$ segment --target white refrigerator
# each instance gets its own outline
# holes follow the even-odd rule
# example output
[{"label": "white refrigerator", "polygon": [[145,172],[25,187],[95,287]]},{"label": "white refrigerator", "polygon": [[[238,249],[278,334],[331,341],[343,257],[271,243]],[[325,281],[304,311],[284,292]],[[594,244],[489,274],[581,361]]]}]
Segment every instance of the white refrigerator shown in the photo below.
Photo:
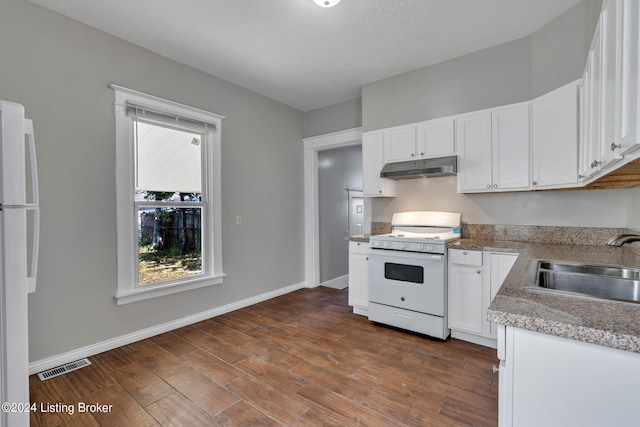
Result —
[{"label": "white refrigerator", "polygon": [[0,101],[0,292],[0,401],[3,405],[0,414],[0,427],[28,426],[29,415],[24,406],[29,402],[28,371],[28,321],[27,300],[28,292],[35,292],[39,230],[38,183],[32,120],[25,119],[23,106],[15,103]]}]

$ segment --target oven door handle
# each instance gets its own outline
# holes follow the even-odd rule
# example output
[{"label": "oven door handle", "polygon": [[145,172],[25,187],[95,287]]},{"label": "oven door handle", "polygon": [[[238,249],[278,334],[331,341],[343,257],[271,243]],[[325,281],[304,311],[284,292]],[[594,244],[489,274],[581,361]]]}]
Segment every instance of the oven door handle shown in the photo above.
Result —
[{"label": "oven door handle", "polygon": [[431,261],[438,262],[444,260],[444,255],[438,254],[425,253],[411,252],[395,251],[391,250],[370,250],[369,255],[371,257],[378,257],[388,259],[392,258],[401,260],[402,259],[411,260],[409,259],[424,261]]}]

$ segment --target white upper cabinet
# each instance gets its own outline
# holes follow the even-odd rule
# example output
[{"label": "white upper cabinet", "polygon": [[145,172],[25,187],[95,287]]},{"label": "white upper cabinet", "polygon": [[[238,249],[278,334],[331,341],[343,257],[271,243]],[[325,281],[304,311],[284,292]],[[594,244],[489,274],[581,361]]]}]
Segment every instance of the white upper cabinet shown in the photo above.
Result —
[{"label": "white upper cabinet", "polygon": [[455,118],[443,118],[445,119],[432,120],[418,124],[418,149],[416,153],[420,158],[437,157],[451,155],[455,154],[455,136],[454,132],[455,126]]},{"label": "white upper cabinet", "polygon": [[529,103],[507,107],[492,111],[492,144],[493,166],[493,188],[505,190],[528,189],[530,180],[529,167],[530,163],[529,150],[530,143],[529,114]]},{"label": "white upper cabinet", "polygon": [[417,128],[414,124],[386,129],[384,132],[384,158],[386,162],[396,162],[414,159],[416,157],[417,143]]},{"label": "white upper cabinet", "polygon": [[584,147],[587,166],[585,172],[588,178],[594,175],[601,171],[601,163],[599,159],[600,146],[602,134],[601,131],[602,103],[601,92],[602,75],[601,36],[600,25],[598,25],[595,32],[592,46],[587,59],[589,71],[585,85],[587,104],[585,105],[588,125],[586,139],[586,143]]},{"label": "white upper cabinet", "polygon": [[600,99],[601,99],[599,144],[598,159],[599,165],[602,169],[606,169],[620,160],[619,150],[616,150],[615,133],[616,87],[616,83],[620,69],[619,62],[620,55],[617,49],[619,45],[619,32],[621,27],[618,23],[618,0],[612,0],[605,3],[600,19],[601,77]]},{"label": "white upper cabinet", "polygon": [[581,82],[576,81],[538,98],[532,101],[532,183],[532,189],[567,187],[575,186],[578,181],[578,88]]},{"label": "white upper cabinet", "polygon": [[458,161],[459,166],[458,179],[458,192],[505,191],[525,190],[529,188],[529,166],[530,162],[529,149],[529,104],[525,103],[479,112],[457,116]]},{"label": "white upper cabinet", "polygon": [[584,76],[584,124],[581,128],[585,133],[581,136],[580,153],[580,175],[582,180],[593,180],[599,173],[608,173],[639,155],[627,156],[640,147],[637,130],[639,117],[639,91],[638,80],[640,70],[638,48],[640,37],[639,23],[640,7],[637,0],[605,0],[597,27],[591,44]]},{"label": "white upper cabinet", "polygon": [[588,106],[590,105],[588,99],[589,93],[586,89],[586,86],[589,80],[590,70],[589,62],[587,59],[587,64],[584,72],[582,81],[579,86],[579,141],[578,164],[578,180],[580,183],[588,178],[590,167],[589,152],[588,148],[590,135],[588,131],[590,127]]},{"label": "white upper cabinet", "polygon": [[458,157],[458,192],[475,191],[485,191],[492,188],[492,166],[491,145],[492,141],[491,124],[491,112],[485,112],[465,114],[457,117]]},{"label": "white upper cabinet", "polygon": [[363,165],[363,193],[365,197],[395,197],[395,181],[380,177],[380,172],[385,163],[384,154],[384,131],[375,131],[363,133],[362,149]]},{"label": "white upper cabinet", "polygon": [[616,144],[620,154],[624,155],[640,148],[640,142],[638,138],[638,122],[640,118],[640,87],[637,82],[640,75],[639,57],[640,33],[640,3],[636,0],[622,0],[617,2],[617,8],[618,22],[620,27],[617,33],[619,38],[619,57],[617,62],[620,67],[620,71],[616,80],[616,99],[615,103],[617,107],[615,117],[616,132],[615,136]]},{"label": "white upper cabinet", "polygon": [[455,154],[454,123],[454,118],[445,118],[384,129],[384,155],[386,163],[437,157],[451,155]]}]

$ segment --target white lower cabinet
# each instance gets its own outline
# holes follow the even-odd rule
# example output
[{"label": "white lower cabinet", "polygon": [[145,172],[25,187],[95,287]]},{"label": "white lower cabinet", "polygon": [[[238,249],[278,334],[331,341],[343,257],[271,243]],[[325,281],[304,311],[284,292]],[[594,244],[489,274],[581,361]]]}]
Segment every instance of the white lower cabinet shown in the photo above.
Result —
[{"label": "white lower cabinet", "polygon": [[348,302],[353,308],[354,313],[366,316],[368,315],[369,296],[368,289],[368,260],[369,252],[367,243],[361,242],[349,241],[349,279]]},{"label": "white lower cabinet", "polygon": [[500,359],[499,382],[499,427],[519,427],[614,426],[618,427],[638,426],[637,399],[640,394],[640,354],[539,333],[512,327],[499,326],[498,355]]},{"label": "white lower cabinet", "polygon": [[492,301],[517,258],[517,254],[450,249],[449,254],[448,297],[448,314],[451,337],[495,348],[496,344],[496,325],[487,321],[487,308]]},{"label": "white lower cabinet", "polygon": [[449,250],[449,270],[448,278],[449,282],[448,291],[448,313],[449,327],[452,331],[452,337],[454,337],[454,331],[476,334],[482,334],[483,328],[482,312],[483,308],[483,286],[482,263],[482,252],[478,251],[454,250]]},{"label": "white lower cabinet", "polygon": [[485,293],[484,298],[485,305],[483,311],[483,318],[485,322],[485,335],[493,339],[497,339],[497,324],[488,321],[486,314],[489,305],[496,295],[517,259],[518,254],[507,253],[485,252],[484,258],[489,266],[488,274],[485,274],[485,282],[489,282],[485,286]]}]

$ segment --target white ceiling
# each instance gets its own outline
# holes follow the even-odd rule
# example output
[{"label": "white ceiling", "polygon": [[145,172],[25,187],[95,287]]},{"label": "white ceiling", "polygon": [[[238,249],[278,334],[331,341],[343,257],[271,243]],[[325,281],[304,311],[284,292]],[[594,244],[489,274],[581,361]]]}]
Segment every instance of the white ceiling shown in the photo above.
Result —
[{"label": "white ceiling", "polygon": [[30,0],[36,3],[123,39],[301,110],[308,111],[360,96],[362,85],[529,35],[581,0],[343,0],[334,8],[320,8],[310,0]]}]

